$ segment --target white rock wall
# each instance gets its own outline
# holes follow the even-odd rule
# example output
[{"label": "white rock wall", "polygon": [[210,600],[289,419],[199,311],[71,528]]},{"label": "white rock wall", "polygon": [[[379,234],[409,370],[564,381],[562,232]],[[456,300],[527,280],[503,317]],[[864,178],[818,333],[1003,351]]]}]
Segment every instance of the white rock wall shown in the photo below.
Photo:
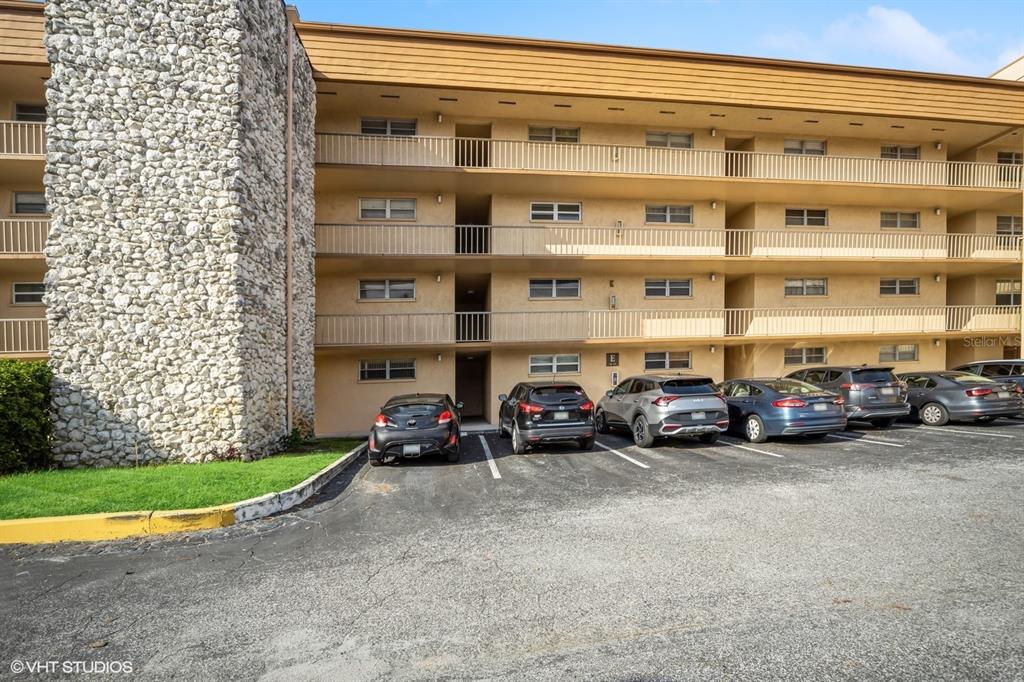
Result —
[{"label": "white rock wall", "polygon": [[[285,12],[277,0],[53,0],[47,3],[47,49],[53,75],[47,85],[49,111],[46,183],[51,218],[46,299],[50,329],[50,361],[55,373],[55,457],[63,466],[106,465],[158,460],[198,461],[211,458],[266,455],[286,438],[284,275]],[[312,159],[295,178],[310,185],[299,195],[310,204],[296,211],[296,236],[312,238]],[[297,300],[297,336],[304,338],[312,313],[312,284]],[[312,384],[303,373],[296,383],[297,404],[312,417]],[[296,273],[312,268],[312,253],[296,248]],[[307,68],[296,80],[296,91],[314,89]],[[308,354],[298,366],[312,365],[312,345],[296,347],[296,355]],[[304,113],[312,121],[311,96],[295,98],[311,109]]]}]

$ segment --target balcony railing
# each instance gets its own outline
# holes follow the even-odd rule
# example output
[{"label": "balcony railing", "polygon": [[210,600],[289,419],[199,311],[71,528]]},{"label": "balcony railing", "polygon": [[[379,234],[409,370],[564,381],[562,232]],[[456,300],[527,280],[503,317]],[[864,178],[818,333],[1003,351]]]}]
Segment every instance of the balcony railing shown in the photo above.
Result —
[{"label": "balcony railing", "polygon": [[15,354],[35,354],[48,352],[48,338],[47,323],[45,319],[0,319],[0,355]]},{"label": "balcony railing", "polygon": [[45,123],[38,122],[0,121],[0,158],[32,158],[45,156],[46,152]]},{"label": "balcony railing", "polygon": [[665,176],[741,178],[798,181],[1008,189],[1021,189],[1022,166],[1018,165],[951,161],[899,160],[865,157],[809,156],[758,152],[694,149],[675,149],[623,145],[556,143],[513,140],[416,136],[380,136],[333,133],[317,133],[316,162],[327,164],[446,168],[488,168],[506,170],[636,174]]},{"label": "balcony railing", "polygon": [[1021,260],[1021,236],[906,232],[859,232],[747,230],[711,230],[675,227],[600,227],[573,225],[529,226],[425,225],[393,224],[319,224],[316,228],[317,253],[324,255],[439,256],[605,256],[624,257],[721,256],[758,258],[875,259],[936,259]]},{"label": "balcony railing", "polygon": [[0,219],[0,255],[11,254],[41,254],[45,246],[49,227],[49,220],[43,219]]},{"label": "balcony railing", "polygon": [[1012,332],[1020,328],[1020,306],[927,306],[923,307],[887,307],[683,310],[627,310],[435,313],[348,315],[321,315],[316,320],[316,343],[321,346],[436,345],[463,343],[492,343],[648,339],[709,339],[731,337],[765,337]]}]

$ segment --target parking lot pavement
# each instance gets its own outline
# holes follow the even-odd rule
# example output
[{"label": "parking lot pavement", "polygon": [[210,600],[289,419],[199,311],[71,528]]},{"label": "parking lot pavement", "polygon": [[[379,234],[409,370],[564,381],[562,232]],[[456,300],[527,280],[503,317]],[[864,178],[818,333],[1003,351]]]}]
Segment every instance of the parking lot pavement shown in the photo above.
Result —
[{"label": "parking lot pavement", "polygon": [[733,679],[1017,679],[1024,666],[1024,593],[1020,588],[1024,541],[1024,420],[1003,420],[991,425],[957,424],[935,429],[905,423],[884,431],[861,425],[825,440],[787,439],[754,444],[726,435],[712,446],[685,439],[636,448],[626,434],[603,434],[591,453],[553,446],[518,456],[495,433],[464,436],[464,459],[456,465],[427,459],[383,467],[353,466],[300,511],[217,531],[126,542],[0,549],[0,652],[5,670],[13,660],[128,660],[146,678],[378,679],[470,678]]}]

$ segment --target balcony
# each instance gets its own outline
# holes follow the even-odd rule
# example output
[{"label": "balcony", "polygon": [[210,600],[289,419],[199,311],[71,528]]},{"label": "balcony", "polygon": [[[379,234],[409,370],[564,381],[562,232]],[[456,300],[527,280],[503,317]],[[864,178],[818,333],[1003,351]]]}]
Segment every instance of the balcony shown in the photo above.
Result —
[{"label": "balcony", "polygon": [[316,229],[317,254],[326,256],[488,256],[657,258],[710,256],[765,259],[854,259],[933,260],[952,259],[1020,262],[1021,256],[1021,236],[906,232],[843,232],[788,230],[709,230],[680,227],[598,227],[574,225],[488,226],[460,225],[357,224],[317,224]]},{"label": "balcony", "polygon": [[1020,306],[932,306],[928,307],[883,307],[693,310],[613,310],[545,312],[419,313],[391,315],[320,315],[316,321],[316,346],[405,346],[471,343],[503,343],[615,341],[685,339],[722,339],[925,334],[955,334],[1012,333],[1020,330]]},{"label": "balcony", "polygon": [[46,243],[49,227],[49,219],[0,219],[0,257],[7,256],[42,255]]},{"label": "balcony", "polygon": [[45,354],[48,350],[48,338],[47,323],[45,319],[0,319],[0,356],[11,355],[34,355]]},{"label": "balcony", "polygon": [[18,158],[33,159],[43,158],[46,153],[45,123],[37,122],[7,121],[0,121],[0,158],[20,159]]},{"label": "balcony", "polygon": [[531,141],[417,136],[378,136],[319,132],[316,136],[316,161],[323,164],[406,167],[645,175],[684,177],[749,179],[782,181],[919,186],[948,188],[1021,189],[1022,171],[1019,165],[948,161],[902,160],[861,157],[809,156],[754,152],[698,149],[673,149],[639,146],[535,142]]}]

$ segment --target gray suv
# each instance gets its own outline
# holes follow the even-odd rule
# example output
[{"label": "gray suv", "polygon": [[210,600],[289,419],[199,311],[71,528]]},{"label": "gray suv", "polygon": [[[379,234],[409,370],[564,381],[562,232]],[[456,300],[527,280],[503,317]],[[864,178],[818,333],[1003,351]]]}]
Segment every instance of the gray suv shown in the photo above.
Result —
[{"label": "gray suv", "polygon": [[907,416],[912,409],[908,402],[907,385],[894,375],[891,367],[861,365],[821,367],[800,370],[790,373],[787,377],[803,381],[842,395],[845,400],[845,408],[847,419],[868,421],[878,428],[889,428],[898,418]]},{"label": "gray suv", "polygon": [[721,432],[726,431],[729,425],[728,408],[719,390],[711,378],[695,375],[642,375],[624,379],[614,389],[607,391],[596,407],[595,424],[598,433],[608,433],[610,429],[618,427],[629,429],[636,444],[641,447],[650,447],[658,436],[697,436],[702,443],[714,443]]}]

